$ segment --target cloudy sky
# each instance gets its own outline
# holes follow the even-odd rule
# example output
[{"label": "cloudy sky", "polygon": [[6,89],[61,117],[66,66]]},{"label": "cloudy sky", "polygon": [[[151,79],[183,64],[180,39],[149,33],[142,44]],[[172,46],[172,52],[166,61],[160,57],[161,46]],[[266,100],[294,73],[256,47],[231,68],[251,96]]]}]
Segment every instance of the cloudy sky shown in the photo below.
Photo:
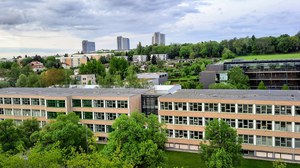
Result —
[{"label": "cloudy sky", "polygon": [[0,0],[0,57],[10,57],[15,55],[34,54],[62,54],[66,52],[73,53],[81,50],[81,41],[85,39],[96,42],[96,49],[116,49],[116,36],[121,35],[130,38],[130,42],[131,48],[135,48],[137,43],[141,41],[143,46],[151,44],[151,37],[154,32],[159,31],[166,34],[166,43],[194,43],[211,40],[219,40],[255,35],[256,37],[267,36],[277,36],[283,34],[295,35],[300,29],[300,12],[299,8],[300,4],[300,0],[54,0]]}]

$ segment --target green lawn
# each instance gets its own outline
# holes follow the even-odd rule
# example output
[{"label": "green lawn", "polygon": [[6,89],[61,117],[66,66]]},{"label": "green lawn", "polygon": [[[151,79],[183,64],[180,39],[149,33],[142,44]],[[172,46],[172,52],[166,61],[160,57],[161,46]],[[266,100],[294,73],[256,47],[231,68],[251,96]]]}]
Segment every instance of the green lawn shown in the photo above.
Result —
[{"label": "green lawn", "polygon": [[[258,55],[248,56],[244,56],[236,57],[235,59],[253,60],[271,60],[288,59],[300,59],[300,53],[293,53],[291,54],[278,54],[262,55]],[[233,59],[227,59],[229,60],[225,60],[227,61],[231,61]]]},{"label": "green lawn", "polygon": [[[201,160],[198,153],[179,152],[173,151],[166,151],[167,159],[168,157],[167,164],[167,168],[206,168],[204,161]],[[241,163],[241,164],[240,168],[272,168],[272,163],[271,161],[267,161],[250,159],[243,159]],[[287,168],[299,168],[300,164],[289,164],[288,163]],[[98,144],[97,147],[98,151],[103,149],[105,145],[103,144]]]}]

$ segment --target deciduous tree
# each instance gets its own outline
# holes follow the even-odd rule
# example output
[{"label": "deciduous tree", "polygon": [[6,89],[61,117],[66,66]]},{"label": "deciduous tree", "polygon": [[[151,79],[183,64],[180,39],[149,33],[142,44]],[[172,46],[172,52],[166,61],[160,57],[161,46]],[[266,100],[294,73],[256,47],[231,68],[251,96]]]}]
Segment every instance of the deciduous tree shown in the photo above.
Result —
[{"label": "deciduous tree", "polygon": [[208,123],[205,129],[205,141],[200,144],[201,148],[200,149],[200,154],[201,158],[205,161],[208,168],[230,168],[238,166],[242,157],[241,150],[241,143],[237,137],[237,133],[235,129],[230,127],[225,121],[216,119]]},{"label": "deciduous tree", "polygon": [[147,167],[156,167],[163,166],[166,158],[164,154],[164,147],[166,140],[166,135],[161,123],[158,122],[157,116],[151,115],[147,118],[141,113],[133,112],[130,116],[122,115],[116,119],[112,126],[112,128],[115,130],[109,134],[109,138],[108,143],[103,150],[103,154],[107,156],[112,160],[118,160],[122,162],[127,163],[133,166],[138,168]]}]

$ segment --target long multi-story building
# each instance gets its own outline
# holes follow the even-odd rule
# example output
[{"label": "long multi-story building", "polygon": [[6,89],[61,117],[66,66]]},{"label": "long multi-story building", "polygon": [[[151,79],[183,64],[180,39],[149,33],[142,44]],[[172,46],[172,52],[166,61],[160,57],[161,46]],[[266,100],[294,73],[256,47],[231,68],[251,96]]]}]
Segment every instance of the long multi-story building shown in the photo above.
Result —
[{"label": "long multi-story building", "polygon": [[153,36],[152,37],[152,45],[156,44],[159,45],[165,45],[165,34],[163,34],[159,32],[155,32]]},{"label": "long multi-story building", "polygon": [[118,36],[117,39],[117,50],[120,51],[125,51],[130,50],[130,42],[129,38],[121,37],[123,36]]},{"label": "long multi-story building", "polygon": [[200,82],[204,84],[204,88],[208,88],[210,84],[222,82],[226,82],[227,78],[228,80],[227,73],[232,67],[238,67],[242,68],[244,72],[249,78],[249,84],[252,89],[256,89],[262,80],[268,89],[281,89],[283,85],[287,85],[290,90],[300,90],[300,60],[294,59],[292,60],[258,60],[250,61],[238,60],[234,60],[230,62],[225,62],[222,64],[208,65],[206,71],[202,71],[200,74]]},{"label": "long multi-story building", "polygon": [[243,142],[242,146],[244,155],[256,157],[274,159],[279,158],[296,161],[300,161],[300,92],[275,90],[270,91],[260,90],[192,90],[168,89],[171,91],[158,93],[154,90],[144,89],[73,89],[51,88],[8,88],[4,89],[0,89],[0,119],[14,119],[17,124],[28,118],[35,117],[40,121],[42,125],[46,124],[49,120],[54,119],[60,114],[64,114],[73,111],[80,117],[82,123],[88,126],[94,133],[97,140],[102,141],[107,139],[108,133],[112,130],[111,126],[113,122],[119,115],[123,114],[130,115],[130,113],[137,110],[148,114],[153,113],[157,114],[160,122],[166,123],[168,141],[166,145],[167,148],[175,148],[185,150],[198,150],[200,142],[205,138],[205,127],[212,119],[224,120],[232,127],[236,129],[239,136]]}]

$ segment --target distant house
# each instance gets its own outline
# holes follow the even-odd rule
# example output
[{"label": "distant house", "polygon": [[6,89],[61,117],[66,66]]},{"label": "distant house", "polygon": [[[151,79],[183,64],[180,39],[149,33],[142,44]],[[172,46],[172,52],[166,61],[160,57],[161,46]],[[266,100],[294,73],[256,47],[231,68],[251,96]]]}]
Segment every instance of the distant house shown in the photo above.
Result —
[{"label": "distant house", "polygon": [[147,55],[133,55],[133,62],[140,63],[148,61],[147,60]]},{"label": "distant house", "polygon": [[96,85],[96,78],[95,74],[83,74],[81,75],[72,75],[71,77],[77,80],[77,84],[84,85]]},{"label": "distant house", "polygon": [[45,68],[44,64],[38,61],[34,61],[30,63],[31,66],[33,71],[36,72],[40,72],[44,70]]},{"label": "distant house", "polygon": [[168,59],[168,55],[166,54],[151,54],[150,58],[151,60],[154,56],[158,59],[156,60],[166,61]]},{"label": "distant house", "polygon": [[160,85],[168,81],[168,75],[167,73],[163,73],[157,72],[159,73],[143,73],[137,74],[137,78],[140,79],[146,80],[150,83],[154,85]]}]

